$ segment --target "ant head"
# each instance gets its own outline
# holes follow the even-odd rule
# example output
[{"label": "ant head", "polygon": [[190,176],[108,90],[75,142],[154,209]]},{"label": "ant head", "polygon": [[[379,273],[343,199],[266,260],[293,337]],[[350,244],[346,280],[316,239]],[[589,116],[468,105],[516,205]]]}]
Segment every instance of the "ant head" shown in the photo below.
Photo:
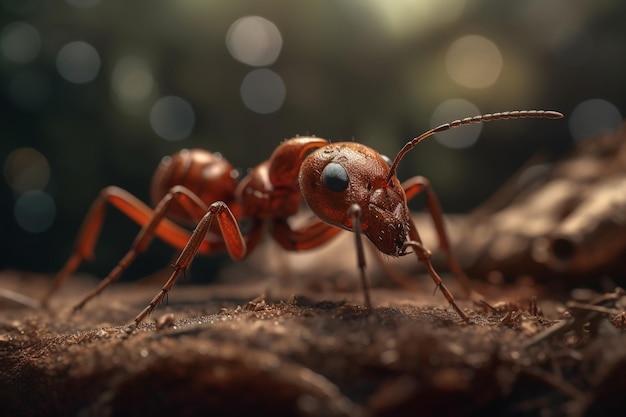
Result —
[{"label": "ant head", "polygon": [[454,121],[434,128],[408,142],[400,151],[392,163],[371,148],[357,143],[343,142],[320,147],[304,159],[299,172],[298,183],[303,197],[313,212],[322,220],[332,225],[349,230],[353,227],[353,220],[350,214],[352,206],[356,204],[361,208],[361,230],[381,252],[390,255],[399,255],[403,253],[403,246],[407,238],[411,220],[404,191],[395,174],[397,166],[402,158],[421,141],[430,136],[462,125],[514,118],[560,118],[564,116],[559,112],[530,110],[487,114]]},{"label": "ant head", "polygon": [[344,142],[327,145],[311,153],[302,164],[299,177],[299,186],[305,201],[314,213],[325,222],[352,231],[352,218],[349,211],[353,204],[357,204],[362,208],[361,223],[362,231],[375,245],[381,252],[391,255],[399,255],[406,239],[409,217],[405,194],[397,178],[387,179],[390,167],[388,159],[367,146],[351,142]]}]

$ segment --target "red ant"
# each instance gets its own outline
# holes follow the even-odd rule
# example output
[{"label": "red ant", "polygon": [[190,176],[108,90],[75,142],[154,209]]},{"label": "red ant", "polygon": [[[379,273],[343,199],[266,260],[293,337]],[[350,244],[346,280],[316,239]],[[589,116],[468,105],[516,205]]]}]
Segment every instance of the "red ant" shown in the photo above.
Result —
[{"label": "red ant", "polygon": [[[431,264],[431,252],[424,247],[406,202],[425,191],[428,210],[433,218],[441,247],[446,254],[449,267],[459,279],[467,294],[471,293],[469,282],[452,254],[443,221],[442,209],[427,179],[417,176],[400,183],[396,176],[396,169],[404,155],[429,136],[458,126],[504,119],[527,118],[562,118],[562,113],[532,110],[486,114],[454,121],[432,129],[408,142],[399,152],[392,162],[367,146],[351,142],[330,143],[325,139],[314,137],[298,137],[284,141],[275,150],[269,159],[256,167],[238,184],[234,168],[218,154],[198,149],[181,151],[163,159],[152,179],[151,192],[155,206],[153,210],[129,193],[117,187],[106,187],[92,205],[84,221],[73,253],[41,301],[44,305],[51,296],[79,266],[83,259],[90,259],[104,220],[106,202],[110,203],[142,227],[130,250],[104,280],[75,307],[76,311],[114,282],[139,254],[147,248],[153,238],[157,236],[181,252],[166,283],[145,309],[134,318],[137,325],[152,312],[170,290],[180,274],[188,268],[197,253],[205,255],[226,249],[234,260],[243,259],[258,245],[269,222],[271,235],[285,250],[300,251],[315,248],[327,242],[343,228],[355,233],[358,266],[367,308],[371,305],[365,273],[365,260],[361,237],[363,233],[381,253],[393,256],[406,255],[409,247],[425,265],[432,279],[461,318],[468,320]],[[302,227],[294,230],[287,220],[299,211],[302,197],[317,217]],[[172,219],[197,224],[192,233],[164,217],[167,213]],[[237,222],[242,219],[250,219],[253,223],[244,237]]]}]

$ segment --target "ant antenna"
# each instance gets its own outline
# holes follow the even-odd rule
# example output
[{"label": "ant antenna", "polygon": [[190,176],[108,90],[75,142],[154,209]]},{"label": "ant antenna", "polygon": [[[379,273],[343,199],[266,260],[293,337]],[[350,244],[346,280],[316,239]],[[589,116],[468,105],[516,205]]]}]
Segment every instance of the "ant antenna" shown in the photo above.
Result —
[{"label": "ant antenna", "polygon": [[396,171],[398,165],[401,159],[421,141],[434,134],[449,130],[453,128],[465,125],[488,122],[497,120],[529,118],[536,118],[559,119],[565,117],[562,113],[554,111],[536,110],[524,110],[520,111],[511,111],[480,115],[453,121],[434,128],[424,133],[405,144],[403,148],[399,151],[392,164],[387,179],[387,183],[389,184]]}]

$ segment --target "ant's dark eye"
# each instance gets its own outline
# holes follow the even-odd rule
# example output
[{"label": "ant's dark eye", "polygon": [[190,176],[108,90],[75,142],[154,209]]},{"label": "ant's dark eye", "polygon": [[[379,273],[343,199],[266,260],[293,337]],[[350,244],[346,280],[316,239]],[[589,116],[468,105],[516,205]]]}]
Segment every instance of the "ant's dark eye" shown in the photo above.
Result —
[{"label": "ant's dark eye", "polygon": [[392,161],[389,157],[385,155],[381,155],[381,156],[386,163],[390,166],[391,166],[392,162]]},{"label": "ant's dark eye", "polygon": [[322,181],[331,191],[338,192],[344,191],[348,186],[348,175],[344,167],[340,164],[331,162],[325,166],[322,172]]}]

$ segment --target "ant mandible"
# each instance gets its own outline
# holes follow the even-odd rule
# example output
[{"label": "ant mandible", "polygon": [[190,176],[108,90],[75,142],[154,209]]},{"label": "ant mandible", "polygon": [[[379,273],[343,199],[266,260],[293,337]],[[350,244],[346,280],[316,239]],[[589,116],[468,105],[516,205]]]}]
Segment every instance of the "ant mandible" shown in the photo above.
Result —
[{"label": "ant mandible", "polygon": [[[365,272],[365,259],[361,235],[365,235],[381,253],[396,257],[407,254],[408,248],[424,263],[430,276],[459,316],[467,321],[468,317],[459,307],[431,263],[431,252],[424,246],[406,203],[423,191],[426,196],[427,207],[434,222],[441,249],[445,252],[450,269],[459,279],[465,291],[471,293],[470,284],[452,253],[444,225],[441,206],[427,179],[417,176],[400,183],[396,175],[397,166],[404,155],[429,136],[463,125],[505,119],[528,118],[562,118],[563,114],[553,111],[527,110],[487,114],[458,120],[436,127],[409,141],[399,152],[392,162],[367,146],[351,142],[332,143],[319,137],[296,137],[282,142],[267,161],[260,164],[237,184],[235,169],[218,154],[198,149],[181,151],[163,159],[152,179],[151,196],[156,208],[150,208],[128,192],[113,186],[103,189],[86,216],[78,236],[74,251],[42,299],[43,305],[77,268],[84,259],[90,259],[104,220],[106,204],[111,204],[142,227],[129,251],[101,283],[74,307],[75,312],[118,279],[123,272],[156,236],[181,252],[166,283],[153,299],[134,319],[134,325],[139,324],[152,312],[170,290],[179,276],[188,268],[196,254],[206,255],[226,249],[233,259],[242,260],[259,244],[269,222],[271,235],[286,250],[301,251],[315,248],[329,241],[342,229],[354,232],[358,266],[367,308],[371,304]],[[287,220],[299,211],[302,197],[316,216],[301,228],[293,229]],[[241,233],[238,221],[249,218],[252,224],[245,236]],[[173,221],[185,221],[196,225],[192,233]]]}]

